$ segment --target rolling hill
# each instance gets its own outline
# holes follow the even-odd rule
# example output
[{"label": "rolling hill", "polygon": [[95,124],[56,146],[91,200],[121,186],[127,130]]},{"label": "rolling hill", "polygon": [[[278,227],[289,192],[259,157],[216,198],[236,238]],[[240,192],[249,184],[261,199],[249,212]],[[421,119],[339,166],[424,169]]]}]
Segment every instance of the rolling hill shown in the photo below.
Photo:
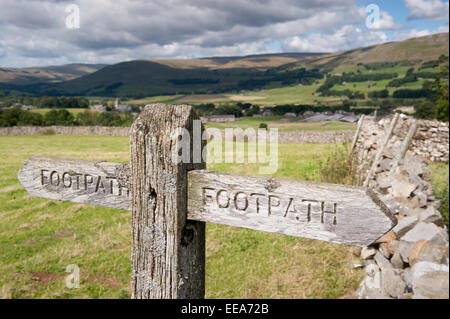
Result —
[{"label": "rolling hill", "polygon": [[449,56],[449,32],[409,39],[398,42],[390,42],[341,52],[323,55],[316,57],[307,59],[301,62],[318,66],[332,68],[337,68],[341,66],[387,62],[404,62],[406,61],[419,64],[428,61],[436,60],[442,55]]},{"label": "rolling hill", "polygon": [[27,85],[40,83],[59,82],[75,79],[75,78],[92,73],[106,66],[103,64],[66,64],[68,65],[22,68],[5,68],[7,67],[0,68],[0,83],[3,83],[17,85]]},{"label": "rolling hill", "polygon": [[296,85],[310,85],[324,78],[324,73],[350,71],[356,66],[385,63],[383,72],[394,72],[394,67],[421,67],[424,62],[437,60],[441,55],[449,55],[449,33],[443,33],[397,42],[392,42],[330,54],[312,53],[290,53],[257,55],[241,57],[220,57],[189,59],[166,59],[158,60],[150,59],[129,61],[103,67],[91,73],[81,67],[68,66],[41,68],[42,72],[54,75],[53,81],[61,79],[54,74],[64,74],[74,79],[51,84],[49,75],[44,83],[27,83],[27,85],[17,85],[17,81],[4,81],[3,88],[44,95],[118,96],[139,98],[158,95],[217,94],[259,90]]}]

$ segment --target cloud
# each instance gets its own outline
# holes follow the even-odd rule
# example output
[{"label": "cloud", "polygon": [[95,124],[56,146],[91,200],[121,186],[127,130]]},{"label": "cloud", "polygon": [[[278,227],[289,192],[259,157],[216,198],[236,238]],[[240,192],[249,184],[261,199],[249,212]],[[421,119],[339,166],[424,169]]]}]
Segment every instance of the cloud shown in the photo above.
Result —
[{"label": "cloud", "polygon": [[[268,43],[283,40],[290,37],[303,35],[311,31],[327,31],[331,28],[339,28],[347,24],[361,24],[364,20],[364,16],[354,0],[336,0],[332,2],[324,0],[256,0],[252,1],[236,0],[133,0],[76,0],[70,1],[58,0],[0,0],[0,19],[1,37],[9,57],[1,59],[2,64],[16,65],[47,64],[62,61],[116,62],[133,58],[185,57],[204,55],[249,54],[269,52]],[[64,26],[68,15],[65,10],[70,3],[78,4],[80,11],[80,29],[69,29]]]},{"label": "cloud", "polygon": [[285,40],[283,44],[285,49],[291,51],[314,52],[333,52],[368,45],[385,42],[389,39],[384,32],[378,31],[365,31],[351,25],[347,25],[332,33],[316,33],[303,37],[296,36],[289,39]]},{"label": "cloud", "polygon": [[374,23],[367,26],[369,29],[374,30],[397,30],[403,28],[403,26],[395,23],[394,19],[389,13],[385,11],[381,11],[380,14],[380,18],[378,22],[379,23]]},{"label": "cloud", "polygon": [[[336,51],[388,40],[383,30],[397,30],[401,28],[388,12],[382,11],[380,25],[377,29],[357,28],[364,25],[366,17],[365,9],[355,0],[213,0],[54,0],[0,0],[0,46],[5,52],[0,58],[0,65],[19,66],[48,65],[74,62],[111,63],[141,58],[158,58],[191,57],[219,55],[239,55],[274,52],[277,47],[270,44],[281,43],[282,50]],[[68,29],[65,24],[69,14],[64,10],[72,3],[78,5],[80,12],[80,29]]]},{"label": "cloud", "polygon": [[449,32],[449,26],[447,25],[448,26],[443,26],[439,27],[436,29],[431,31],[427,29],[423,30],[418,30],[414,28],[407,32],[398,32],[394,33],[393,38],[394,41],[398,41],[407,40],[405,39],[420,37],[438,33]]},{"label": "cloud", "polygon": [[405,5],[409,10],[408,19],[412,20],[415,19],[426,19],[434,21],[449,21],[449,2],[443,2],[439,0],[404,0]]}]

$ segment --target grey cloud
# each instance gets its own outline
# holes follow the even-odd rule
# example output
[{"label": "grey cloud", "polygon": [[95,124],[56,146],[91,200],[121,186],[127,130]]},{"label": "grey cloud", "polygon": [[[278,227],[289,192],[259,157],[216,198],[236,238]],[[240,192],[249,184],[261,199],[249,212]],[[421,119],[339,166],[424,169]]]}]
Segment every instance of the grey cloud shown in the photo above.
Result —
[{"label": "grey cloud", "polygon": [[408,19],[412,20],[419,19],[426,19],[434,21],[449,21],[449,2],[438,0],[403,0],[406,6],[409,10]]},{"label": "grey cloud", "polygon": [[[188,1],[174,0],[133,1],[117,0],[112,2],[100,0],[92,1],[84,0],[74,1],[80,6],[81,20],[81,29],[76,32],[69,32],[63,28],[65,15],[61,12],[69,2],[65,1],[41,1],[21,0],[12,5],[7,0],[0,0],[0,8],[4,8],[5,16],[1,21],[5,24],[13,25],[19,28],[29,28],[40,29],[44,32],[43,36],[53,36],[62,41],[71,41],[81,48],[96,49],[104,47],[136,46],[145,43],[155,43],[162,45],[180,41],[194,40],[204,36],[202,42],[206,45],[227,44],[231,44],[241,41],[247,41],[260,33],[257,29],[304,19],[313,16],[318,16],[323,10],[342,10],[342,19],[345,20],[345,11],[354,8],[353,0],[340,0],[332,2],[324,1],[264,0],[251,1],[233,0],[192,0]],[[225,39],[218,42],[216,35]],[[238,38],[242,32],[241,40],[233,40]],[[209,40],[209,35],[217,33]],[[43,30],[50,28],[55,30]]]},{"label": "grey cloud", "polygon": [[[18,0],[14,1],[0,0],[0,27],[11,25],[18,28],[29,29],[49,29],[63,26],[64,19],[64,7],[58,4],[45,1]],[[60,11],[59,17],[54,13]]]},{"label": "grey cloud", "polygon": [[[204,55],[231,55],[261,53],[268,51],[266,44],[275,41],[282,42],[295,37],[301,37],[312,31],[332,33],[347,25],[357,25],[363,23],[365,18],[364,8],[358,7],[357,0],[155,0],[72,0],[68,1],[34,0],[0,0],[0,43],[7,54],[0,58],[1,65],[6,63],[18,65],[31,63],[46,64],[62,61],[85,62],[102,62],[111,63],[135,58],[184,57]],[[81,29],[68,30],[65,26],[65,8],[71,2],[80,6]],[[322,45],[326,45],[326,37],[324,41],[314,40]],[[342,38],[342,45],[347,45]]]}]

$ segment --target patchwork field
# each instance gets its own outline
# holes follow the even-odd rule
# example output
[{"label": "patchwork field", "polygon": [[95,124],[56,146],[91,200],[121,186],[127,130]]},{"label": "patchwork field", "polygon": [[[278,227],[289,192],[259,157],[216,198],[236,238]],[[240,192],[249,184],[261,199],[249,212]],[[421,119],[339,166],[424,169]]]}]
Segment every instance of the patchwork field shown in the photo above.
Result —
[{"label": "patchwork field", "polygon": [[341,102],[345,98],[335,97],[323,97],[315,92],[323,82],[322,80],[315,84],[300,86],[300,85],[281,87],[249,92],[240,94],[204,94],[182,95],[160,96],[150,97],[142,99],[126,101],[127,103],[134,104],[143,104],[155,102],[160,102],[172,104],[191,103],[197,104],[204,103],[214,103],[218,105],[223,104],[239,102],[256,104],[262,106],[268,106],[284,104],[307,104],[328,103],[336,103]]},{"label": "patchwork field", "polygon": [[[130,298],[130,259],[131,249],[130,226],[130,213],[125,211],[30,197],[17,181],[17,173],[26,158],[33,156],[48,156],[117,162],[128,162],[128,137],[72,136],[24,136],[20,137],[0,137],[0,263],[0,298]],[[207,224],[206,298],[337,298],[349,295],[357,288],[364,275],[363,270],[355,270],[350,267],[352,257],[348,247],[334,244],[212,224]],[[320,161],[333,152],[335,146],[328,144],[279,144],[279,168],[275,176],[295,179],[319,180]],[[239,174],[258,175],[258,164],[209,164],[208,169]],[[81,282],[79,289],[65,288],[66,266],[76,264],[80,269]]]}]

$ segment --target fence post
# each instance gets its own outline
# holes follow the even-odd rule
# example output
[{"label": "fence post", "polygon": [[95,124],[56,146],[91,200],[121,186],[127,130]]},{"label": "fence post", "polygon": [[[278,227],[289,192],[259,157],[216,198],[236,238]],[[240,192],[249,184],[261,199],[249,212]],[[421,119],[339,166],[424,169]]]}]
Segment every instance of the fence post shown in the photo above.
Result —
[{"label": "fence post", "polygon": [[352,154],[358,140],[360,133],[364,120],[364,113],[360,118],[358,122],[357,129],[353,139],[347,159],[349,160]]},{"label": "fence post", "polygon": [[392,121],[391,122],[390,126],[377,153],[370,169],[363,185],[364,187],[368,187],[374,173],[378,165],[378,163],[390,139],[393,133],[398,120],[400,115],[399,113],[396,113]]},{"label": "fence post", "polygon": [[[204,128],[191,106],[185,105],[176,106],[160,104],[146,105],[139,118],[132,124],[130,141],[132,205],[132,298],[140,299],[155,298],[167,299],[182,298],[204,298],[205,276],[205,223],[187,220],[187,171],[195,169],[204,169],[206,165],[198,154],[199,147],[192,147],[195,142],[200,143],[203,149],[204,142],[201,138]],[[180,134],[190,149],[182,149],[183,162],[173,161],[173,153],[179,154],[178,143]],[[195,134],[197,141],[192,140]]]},{"label": "fence post", "polygon": [[402,145],[401,149],[399,153],[396,157],[389,173],[389,177],[392,177],[393,175],[396,171],[399,166],[400,163],[404,158],[408,150],[417,129],[417,121],[414,119],[412,119],[411,125],[407,134],[402,144]]}]

